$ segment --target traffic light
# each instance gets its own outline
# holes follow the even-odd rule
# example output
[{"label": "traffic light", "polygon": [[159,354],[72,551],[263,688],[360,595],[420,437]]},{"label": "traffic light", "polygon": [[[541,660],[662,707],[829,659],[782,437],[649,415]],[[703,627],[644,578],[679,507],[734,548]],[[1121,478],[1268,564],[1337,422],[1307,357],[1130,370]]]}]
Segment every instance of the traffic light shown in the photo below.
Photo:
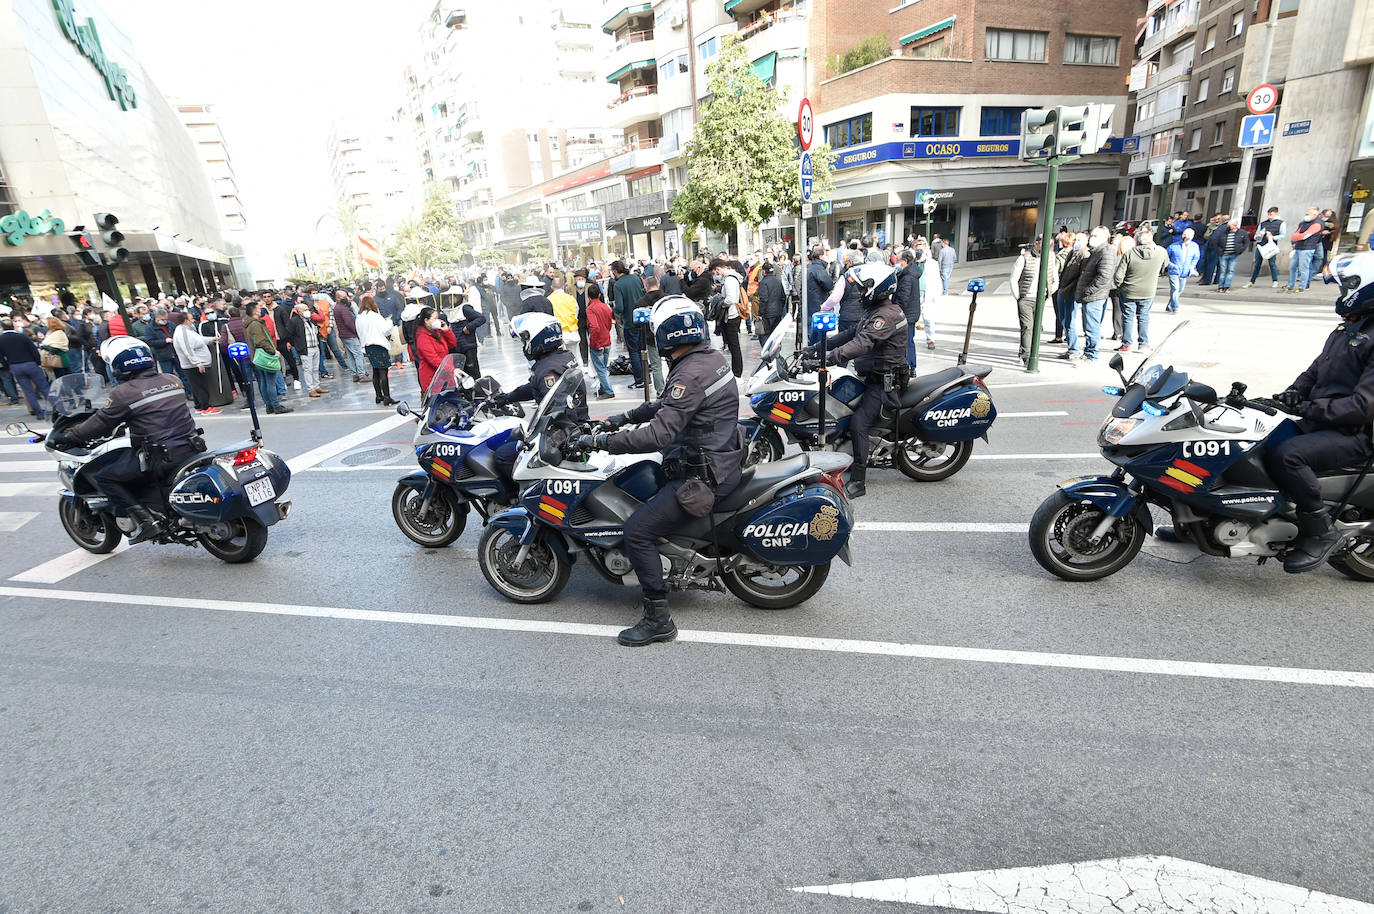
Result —
[{"label": "traffic light", "polygon": [[1085,136],[1080,154],[1096,153],[1104,147],[1110,138],[1112,122],[1115,106],[1108,104],[1094,104],[1087,106],[1089,110],[1084,122]]},{"label": "traffic light", "polygon": [[1172,160],[1169,164],[1168,179],[1168,183],[1177,183],[1182,181],[1186,176],[1185,170],[1186,160]]},{"label": "traffic light", "polygon": [[94,248],[90,234],[86,232],[84,225],[76,225],[68,234],[75,246],[81,263],[87,267],[100,266],[100,259]]},{"label": "traffic light", "polygon": [[1075,150],[1079,155],[1094,152],[1096,148],[1090,148],[1089,144],[1095,132],[1092,119],[1094,106],[1086,105],[1062,106],[1058,108],[1058,125],[1055,131],[1054,155],[1065,155]]},{"label": "traffic light", "polygon": [[101,233],[101,237],[104,248],[103,253],[108,263],[113,264],[121,263],[129,257],[129,250],[123,246],[125,235],[116,228],[119,221],[115,215],[110,213],[96,213],[94,217],[98,229]]},{"label": "traffic light", "polygon": [[923,195],[922,204],[924,213],[929,214],[935,210],[936,206],[936,201],[933,194],[927,193]]},{"label": "traffic light", "polygon": [[1058,109],[1029,109],[1023,112],[1022,121],[1020,158],[1024,160],[1034,160],[1046,155],[1053,156],[1057,154],[1055,146],[1055,132],[1057,125]]},{"label": "traffic light", "polygon": [[1154,186],[1163,186],[1166,182],[1166,172],[1167,166],[1163,161],[1150,165],[1150,184]]}]

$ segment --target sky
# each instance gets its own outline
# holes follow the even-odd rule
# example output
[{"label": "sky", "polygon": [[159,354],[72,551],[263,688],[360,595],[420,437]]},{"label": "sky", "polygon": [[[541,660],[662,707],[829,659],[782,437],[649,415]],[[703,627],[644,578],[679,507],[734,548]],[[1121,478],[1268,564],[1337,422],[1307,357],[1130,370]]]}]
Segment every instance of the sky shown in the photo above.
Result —
[{"label": "sky", "polygon": [[315,226],[321,216],[336,210],[326,153],[330,122],[340,117],[385,118],[402,99],[402,77],[419,28],[436,0],[335,0],[238,0],[227,5],[183,0],[133,0],[107,10],[137,45],[140,61],[162,94],[170,100],[212,104],[218,111],[250,230],[250,254],[261,275],[267,276],[287,251],[315,246]]}]

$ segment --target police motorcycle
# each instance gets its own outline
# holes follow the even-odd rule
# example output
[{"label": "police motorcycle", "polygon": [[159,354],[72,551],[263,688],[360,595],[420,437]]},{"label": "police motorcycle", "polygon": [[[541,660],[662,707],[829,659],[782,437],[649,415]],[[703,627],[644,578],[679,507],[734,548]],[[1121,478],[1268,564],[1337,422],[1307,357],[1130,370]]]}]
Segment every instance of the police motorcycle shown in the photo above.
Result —
[{"label": "police motorcycle", "polygon": [[[884,407],[872,431],[869,467],[896,468],[915,481],[939,481],[953,476],[969,461],[975,438],[985,438],[997,414],[984,378],[993,370],[989,367],[964,365],[909,379],[896,411]],[[782,459],[787,441],[798,444],[804,452],[819,448],[821,404],[817,371],[802,372],[800,350],[784,354],[795,334],[795,319],[787,318],[773,331],[762,348],[759,363],[745,387],[754,415],[741,420],[746,438],[746,465]],[[866,385],[850,367],[831,367],[825,403],[827,447],[839,450],[852,449],[849,427]]]},{"label": "police motorcycle", "polygon": [[523,410],[518,406],[496,406],[492,400],[501,390],[499,382],[489,376],[475,380],[456,366],[452,354],[440,364],[428,388],[420,412],[414,411],[405,401],[397,405],[398,414],[413,418],[417,425],[412,444],[421,470],[398,479],[390,504],[396,524],[407,537],[423,547],[449,546],[463,534],[469,511],[475,509],[485,522],[495,511],[514,504],[518,491],[513,481],[499,473],[494,462],[496,449],[505,444],[522,424]]},{"label": "police motorcycle", "polygon": [[[263,551],[268,540],[268,528],[289,515],[292,502],[281,500],[292,476],[286,462],[264,446],[255,406],[251,408],[253,427],[248,440],[223,448],[207,449],[199,433],[193,441],[200,451],[145,484],[141,494],[143,505],[166,520],[167,531],[153,541],[203,547],[213,556],[231,565],[251,561]],[[45,448],[57,461],[61,487],[57,513],[65,531],[78,546],[96,555],[112,552],[137,526],[123,508],[98,492],[91,480],[93,473],[133,446],[126,426],[118,426],[110,437],[84,445],[54,444],[22,422],[6,426],[10,436],[27,436],[30,443],[45,443]],[[105,404],[108,388],[99,374],[83,373],[60,377],[49,387],[55,432],[78,426]],[[230,356],[246,362],[248,355],[247,344],[231,344]],[[140,458],[146,467],[150,458],[145,450]],[[252,406],[251,386],[246,388]]]},{"label": "police motorcycle", "polygon": [[[572,446],[579,435],[591,430],[568,416],[569,400],[579,380],[570,372],[543,398],[527,428],[515,433],[522,446],[513,476],[522,488],[519,506],[493,517],[478,544],[478,563],[488,583],[505,598],[517,603],[540,603],[553,599],[568,583],[572,565],[582,556],[607,581],[632,587],[638,583],[623,543],[625,521],[663,486],[666,476],[658,455],[612,455],[598,450],[583,456]],[[854,521],[841,476],[851,460],[840,454],[814,453],[747,468],[737,489],[708,517],[699,518],[660,545],[666,580],[673,589],[727,590],[756,608],[789,609],[813,596],[824,584],[835,556],[850,564],[848,540]]]},{"label": "police motorcycle", "polygon": [[[1127,379],[1120,354],[1109,363],[1121,378],[1121,386],[1103,386],[1103,392],[1119,397],[1096,439],[1103,456],[1118,467],[1112,474],[1068,479],[1037,508],[1029,527],[1031,551],[1042,568],[1067,581],[1094,581],[1116,573],[1131,562],[1154,531],[1151,504],[1171,516],[1176,539],[1214,557],[1281,559],[1300,535],[1293,505],[1276,487],[1265,466],[1266,451],[1300,432],[1294,421],[1266,403],[1246,399],[1246,384],[1236,381],[1225,397],[1159,358],[1169,341],[1188,324],[1185,320]],[[1349,539],[1328,561],[1339,572],[1357,580],[1374,580],[1374,481],[1367,465],[1321,474],[1322,494],[1335,519],[1335,529]]]}]

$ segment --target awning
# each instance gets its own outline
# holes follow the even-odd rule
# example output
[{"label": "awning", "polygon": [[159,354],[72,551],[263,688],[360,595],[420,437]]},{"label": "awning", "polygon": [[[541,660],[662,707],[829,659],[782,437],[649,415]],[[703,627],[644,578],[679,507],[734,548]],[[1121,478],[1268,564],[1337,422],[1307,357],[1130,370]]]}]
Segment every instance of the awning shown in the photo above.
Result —
[{"label": "awning", "polygon": [[777,53],[773,52],[766,55],[753,62],[750,67],[751,71],[764,83],[769,83],[774,79],[776,69]]},{"label": "awning", "polygon": [[620,10],[602,25],[603,33],[612,34],[631,16],[641,13],[652,11],[652,3],[640,3],[628,6]]},{"label": "awning", "polygon": [[615,83],[624,76],[633,71],[639,69],[648,68],[653,69],[656,65],[656,59],[652,58],[631,63],[623,67],[607,77],[607,83]]},{"label": "awning", "polygon": [[916,31],[904,36],[899,39],[899,43],[903,46],[929,36],[945,29],[952,28],[956,21],[957,16],[951,16],[943,20],[932,25]]},{"label": "awning", "polygon": [[732,17],[753,12],[764,7],[768,4],[768,0],[727,0],[724,4],[724,11]]}]

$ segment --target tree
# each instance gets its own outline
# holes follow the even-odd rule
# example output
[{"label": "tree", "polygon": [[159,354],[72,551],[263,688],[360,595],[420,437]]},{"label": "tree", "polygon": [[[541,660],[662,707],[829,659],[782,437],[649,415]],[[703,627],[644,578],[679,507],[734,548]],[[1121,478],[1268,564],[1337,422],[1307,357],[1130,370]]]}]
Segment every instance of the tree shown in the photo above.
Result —
[{"label": "tree", "polygon": [[[689,239],[701,225],[717,233],[728,233],[741,224],[752,227],[773,217],[779,211],[798,213],[801,206],[795,125],[779,112],[780,102],[785,103],[785,94],[770,90],[750,68],[745,46],[735,35],[725,38],[719,54],[707,68],[709,98],[701,106],[701,118],[685,150],[689,178],[670,208],[672,217]],[[815,178],[812,198],[828,196],[833,185],[830,150],[822,145],[811,148]]]},{"label": "tree", "polygon": [[462,223],[457,214],[447,185],[438,182],[428,185],[424,205],[418,219],[408,219],[399,226],[384,245],[384,253],[390,269],[418,268],[430,270],[452,269],[460,266],[467,247],[462,234]]},{"label": "tree", "polygon": [[859,68],[891,57],[893,52],[887,37],[881,34],[875,34],[866,37],[857,45],[841,55],[832,55],[827,62],[827,67],[831,76],[837,76]]}]

